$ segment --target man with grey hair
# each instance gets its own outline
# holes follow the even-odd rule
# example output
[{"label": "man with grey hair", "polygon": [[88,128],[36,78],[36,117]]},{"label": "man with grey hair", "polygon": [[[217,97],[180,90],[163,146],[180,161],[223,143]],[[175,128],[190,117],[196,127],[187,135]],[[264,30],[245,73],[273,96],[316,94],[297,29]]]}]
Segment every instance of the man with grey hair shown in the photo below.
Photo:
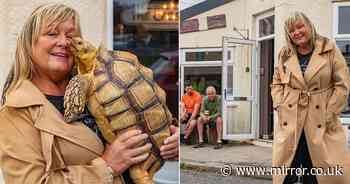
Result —
[{"label": "man with grey hair", "polygon": [[203,127],[205,124],[209,124],[209,128],[211,128],[216,127],[217,133],[217,143],[214,149],[218,149],[222,148],[222,127],[221,106],[221,97],[220,95],[216,95],[216,91],[214,87],[212,86],[208,86],[206,90],[206,95],[203,99],[201,105],[200,116],[198,120],[197,126],[199,137],[199,144],[193,147],[196,148],[204,147],[203,138]]}]

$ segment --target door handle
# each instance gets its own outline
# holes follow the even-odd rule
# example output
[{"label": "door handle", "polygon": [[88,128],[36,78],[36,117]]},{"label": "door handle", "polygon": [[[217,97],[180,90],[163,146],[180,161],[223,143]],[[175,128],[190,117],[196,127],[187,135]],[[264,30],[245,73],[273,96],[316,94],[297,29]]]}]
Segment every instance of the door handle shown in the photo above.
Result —
[{"label": "door handle", "polygon": [[227,95],[226,92],[227,94],[227,90],[228,89],[224,88],[224,98],[226,101],[227,97],[226,99]]},{"label": "door handle", "polygon": [[237,96],[233,97],[233,100],[236,101],[253,101],[254,100],[253,97],[249,96]]}]

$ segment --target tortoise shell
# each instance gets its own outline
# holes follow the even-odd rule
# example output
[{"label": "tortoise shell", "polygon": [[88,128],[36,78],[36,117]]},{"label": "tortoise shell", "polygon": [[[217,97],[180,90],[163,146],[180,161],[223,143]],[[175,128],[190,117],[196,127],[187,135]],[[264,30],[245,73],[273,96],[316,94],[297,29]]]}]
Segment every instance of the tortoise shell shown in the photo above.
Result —
[{"label": "tortoise shell", "polygon": [[[96,61],[96,67],[93,74],[93,88],[95,97],[103,112],[106,118],[109,120],[110,124],[100,127],[101,131],[108,142],[112,142],[120,130],[127,129],[133,126],[137,126],[142,129],[150,135],[156,136],[157,133],[165,129],[168,130],[168,126],[172,119],[172,115],[166,105],[166,94],[153,79],[153,72],[149,69],[140,64],[136,56],[128,52],[122,51],[107,51],[103,54],[98,54]],[[150,137],[152,143],[156,143],[156,140],[152,141],[153,137]],[[97,108],[90,105],[89,109]],[[157,143],[158,148],[162,143]]]},{"label": "tortoise shell", "polygon": [[67,122],[74,121],[84,111],[85,104],[96,120],[97,125],[106,141],[111,143],[123,132],[132,129],[140,129],[149,135],[147,141],[152,144],[151,151],[147,160],[140,164],[134,165],[128,169],[131,177],[136,184],[153,183],[152,178],[154,174],[164,163],[160,155],[160,147],[166,138],[170,136],[169,126],[172,120],[172,115],[166,105],[166,94],[153,79],[153,72],[149,69],[139,63],[138,58],[134,55],[128,52],[122,51],[108,51],[101,48],[97,49],[88,42],[76,37],[73,41],[71,50],[75,57],[75,61],[78,73],[69,83],[66,89],[64,107],[65,105],[65,119]]}]

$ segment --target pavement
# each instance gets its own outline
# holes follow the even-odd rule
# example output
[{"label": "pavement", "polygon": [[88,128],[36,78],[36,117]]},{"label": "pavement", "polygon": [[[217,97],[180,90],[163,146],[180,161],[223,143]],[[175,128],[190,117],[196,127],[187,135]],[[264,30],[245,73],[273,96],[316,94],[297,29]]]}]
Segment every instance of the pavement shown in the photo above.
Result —
[{"label": "pavement", "polygon": [[249,177],[230,176],[224,177],[212,172],[201,172],[190,170],[181,170],[181,176],[180,183],[183,184],[234,184],[272,184],[272,180],[260,179]]},{"label": "pavement", "polygon": [[[272,144],[256,141],[254,142],[231,142],[227,144],[224,144],[223,148],[218,150],[213,149],[214,145],[206,145],[206,147],[200,148],[191,148],[195,145],[187,145],[181,144],[180,155],[180,164],[181,169],[188,169],[200,171],[212,171],[224,175],[223,170],[225,168],[230,167],[229,174],[232,175],[238,175],[235,168],[242,167],[256,167],[271,168],[272,162]],[[272,180],[271,175],[265,175],[250,175],[248,176],[260,179],[265,179]]]}]

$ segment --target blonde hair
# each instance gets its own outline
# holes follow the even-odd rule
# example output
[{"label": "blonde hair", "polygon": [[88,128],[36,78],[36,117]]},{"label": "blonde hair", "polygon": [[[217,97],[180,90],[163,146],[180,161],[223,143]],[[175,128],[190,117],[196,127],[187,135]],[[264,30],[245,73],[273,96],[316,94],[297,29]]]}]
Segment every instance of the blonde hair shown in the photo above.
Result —
[{"label": "blonde hair", "polygon": [[81,36],[81,31],[79,21],[79,16],[77,12],[73,9],[65,5],[61,4],[49,4],[45,4],[40,6],[33,11],[26,21],[21,31],[18,36],[16,49],[15,56],[15,61],[8,76],[5,84],[3,89],[2,98],[2,104],[4,104],[8,94],[19,86],[23,80],[27,79],[31,79],[33,74],[34,70],[32,59],[33,54],[31,49],[38,39],[44,27],[55,27],[59,24],[69,19],[69,18],[73,18],[75,22],[75,25],[78,36]]},{"label": "blonde hair", "polygon": [[290,37],[290,31],[293,27],[294,25],[297,21],[301,21],[308,26],[309,26],[310,30],[310,43],[311,48],[314,48],[316,41],[317,37],[319,37],[318,33],[317,33],[315,28],[313,24],[310,20],[304,13],[296,11],[297,12],[294,12],[285,20],[284,25],[285,37],[288,50],[289,49],[295,53],[296,54],[297,53],[296,46]]}]

